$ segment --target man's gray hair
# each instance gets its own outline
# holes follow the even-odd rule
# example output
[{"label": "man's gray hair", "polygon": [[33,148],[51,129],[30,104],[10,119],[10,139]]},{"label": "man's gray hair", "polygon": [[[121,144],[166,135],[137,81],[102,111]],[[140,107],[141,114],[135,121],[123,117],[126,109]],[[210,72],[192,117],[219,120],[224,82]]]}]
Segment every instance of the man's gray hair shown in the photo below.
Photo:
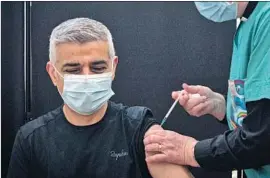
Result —
[{"label": "man's gray hair", "polygon": [[109,30],[105,25],[98,21],[87,18],[74,18],[76,19],[71,19],[64,22],[63,22],[54,28],[51,34],[50,38],[49,51],[49,55],[50,59],[54,64],[56,60],[55,55],[55,53],[56,45],[66,43],[72,43],[83,44],[89,42],[100,41],[104,41],[108,42],[109,48],[109,57],[112,58],[115,56],[115,52],[114,45],[112,40],[112,36]]}]

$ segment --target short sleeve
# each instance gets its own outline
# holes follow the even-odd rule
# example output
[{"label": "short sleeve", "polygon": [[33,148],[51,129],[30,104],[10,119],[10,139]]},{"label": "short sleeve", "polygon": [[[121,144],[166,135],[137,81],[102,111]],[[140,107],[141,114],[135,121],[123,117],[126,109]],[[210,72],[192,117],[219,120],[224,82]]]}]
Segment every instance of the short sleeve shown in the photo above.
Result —
[{"label": "short sleeve", "polygon": [[270,99],[270,8],[267,7],[261,10],[264,11],[258,14],[255,20],[253,28],[253,34],[251,40],[252,40],[251,53],[247,69],[247,78],[245,84],[245,94],[246,102],[255,101],[266,98],[266,99]]},{"label": "short sleeve", "polygon": [[144,109],[141,115],[140,114],[139,122],[137,126],[136,130],[133,136],[133,145],[132,143],[134,157],[135,159],[136,165],[140,171],[141,175],[141,177],[150,178],[151,176],[146,163],[145,158],[145,151],[143,141],[145,133],[147,132],[150,127],[154,125],[159,124],[153,117],[151,110],[147,109],[149,108],[144,108]]}]

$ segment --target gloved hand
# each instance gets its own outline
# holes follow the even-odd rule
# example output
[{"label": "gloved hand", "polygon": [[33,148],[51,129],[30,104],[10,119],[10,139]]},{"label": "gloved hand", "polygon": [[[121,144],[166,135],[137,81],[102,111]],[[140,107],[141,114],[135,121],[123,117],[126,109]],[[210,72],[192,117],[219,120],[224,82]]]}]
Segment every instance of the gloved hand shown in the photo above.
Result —
[{"label": "gloved hand", "polygon": [[210,88],[204,86],[196,85],[188,85],[184,83],[182,86],[184,90],[176,92],[172,92],[172,98],[176,100],[179,96],[179,102],[190,115],[198,117],[208,114],[212,115],[218,119],[219,120],[223,120],[223,119],[225,115],[225,107],[226,109],[225,101],[224,97],[222,95],[212,91]]}]

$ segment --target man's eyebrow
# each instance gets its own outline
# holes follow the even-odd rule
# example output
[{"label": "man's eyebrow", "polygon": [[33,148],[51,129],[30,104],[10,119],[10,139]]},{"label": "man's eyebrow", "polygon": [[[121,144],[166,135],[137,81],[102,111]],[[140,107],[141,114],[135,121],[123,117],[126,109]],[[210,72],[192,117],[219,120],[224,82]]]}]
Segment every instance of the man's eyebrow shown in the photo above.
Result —
[{"label": "man's eyebrow", "polygon": [[95,65],[106,64],[107,66],[107,62],[104,60],[99,60],[91,62],[91,65]]}]

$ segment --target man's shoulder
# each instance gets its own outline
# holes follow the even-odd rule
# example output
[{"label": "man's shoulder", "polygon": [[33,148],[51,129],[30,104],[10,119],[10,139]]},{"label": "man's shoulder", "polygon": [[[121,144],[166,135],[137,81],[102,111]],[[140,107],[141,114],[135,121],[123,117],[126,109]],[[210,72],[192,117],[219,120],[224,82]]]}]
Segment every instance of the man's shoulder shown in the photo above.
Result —
[{"label": "man's shoulder", "polygon": [[140,132],[145,133],[148,128],[155,124],[158,124],[157,120],[154,117],[151,110],[147,107],[141,106],[127,106],[122,104],[118,104],[111,102],[111,105],[114,110],[117,110],[118,115],[117,119],[118,123],[120,121],[125,128],[129,128],[130,129],[129,132],[136,131],[136,130]]},{"label": "man's shoulder", "polygon": [[20,128],[20,130],[24,138],[26,138],[34,132],[36,132],[35,131],[47,126],[50,122],[55,120],[62,112],[62,107],[58,107],[58,108],[51,111],[27,123]]},{"label": "man's shoulder", "polygon": [[147,117],[153,118],[153,116],[152,112],[148,107],[142,106],[130,106],[124,105],[121,103],[110,102],[111,107],[118,112],[120,112],[126,119],[131,120],[141,120]]}]

